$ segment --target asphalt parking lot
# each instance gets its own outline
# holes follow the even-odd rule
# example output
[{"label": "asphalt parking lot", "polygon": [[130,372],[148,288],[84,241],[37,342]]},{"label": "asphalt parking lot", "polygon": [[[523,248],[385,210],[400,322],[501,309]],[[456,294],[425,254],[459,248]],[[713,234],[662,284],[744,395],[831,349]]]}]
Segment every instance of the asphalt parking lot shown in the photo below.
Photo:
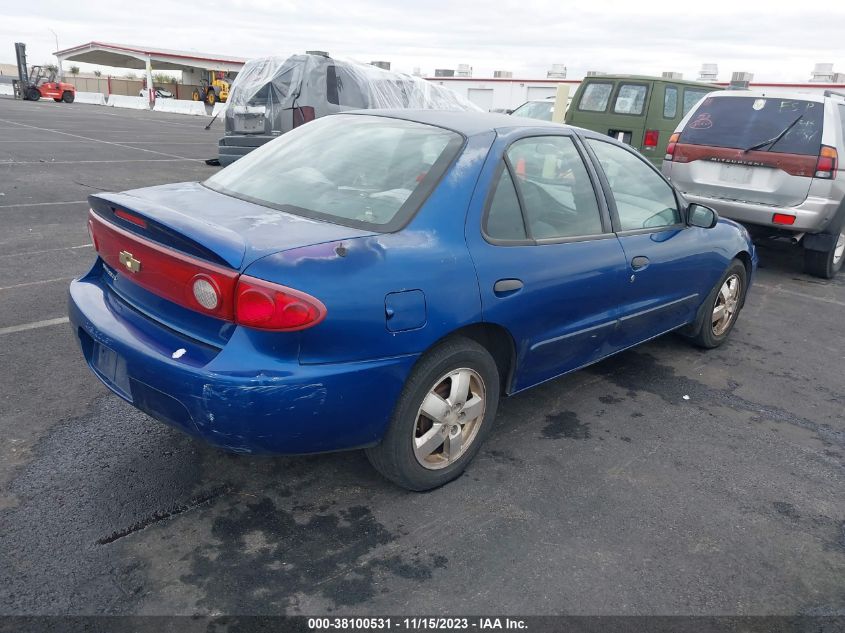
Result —
[{"label": "asphalt parking lot", "polygon": [[215,155],[221,124],[205,132],[207,119],[73,104],[17,102],[0,96],[0,559],[0,610],[5,614],[521,614],[845,614],[845,423],[843,413],[845,274],[830,283],[802,275],[796,251],[784,246],[761,247],[761,270],[730,341],[718,350],[704,352],[671,335],[503,402],[492,438],[462,478],[426,495],[404,492],[378,477],[361,453],[275,458],[223,454],[150,419],[108,393],[86,368],[65,321],[66,288],[71,278],[84,273],[94,258],[84,223],[88,193],[205,178],[216,170],[201,160]]}]

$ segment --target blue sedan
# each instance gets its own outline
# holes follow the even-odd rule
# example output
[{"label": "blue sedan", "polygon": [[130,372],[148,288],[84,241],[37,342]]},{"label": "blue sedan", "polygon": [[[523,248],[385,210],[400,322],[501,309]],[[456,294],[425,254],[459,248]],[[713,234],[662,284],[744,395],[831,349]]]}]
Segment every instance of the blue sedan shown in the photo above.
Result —
[{"label": "blue sedan", "polygon": [[181,183],[90,197],[89,228],[98,257],[89,273],[71,284],[68,312],[89,368],[115,393],[153,417],[230,451],[297,454],[363,448],[376,469],[404,488],[425,491],[460,475],[492,430],[500,395],[511,395],[671,331],[678,331],[705,349],[721,345],[735,324],[756,268],[756,251],[746,231],[708,208],[686,202],[647,160],[625,145],[586,130],[492,114],[446,112],[370,111],[330,116],[305,125],[260,148],[201,183]]}]

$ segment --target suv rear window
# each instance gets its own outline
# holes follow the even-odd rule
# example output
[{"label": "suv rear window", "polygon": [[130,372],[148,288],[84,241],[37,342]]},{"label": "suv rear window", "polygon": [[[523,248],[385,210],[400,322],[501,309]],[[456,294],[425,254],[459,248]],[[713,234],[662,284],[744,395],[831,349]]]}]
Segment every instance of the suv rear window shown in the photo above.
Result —
[{"label": "suv rear window", "polygon": [[680,142],[688,144],[741,149],[746,149],[775,138],[791,125],[789,131],[777,142],[759,147],[764,151],[805,155],[819,155],[823,126],[823,103],[792,99],[753,97],[726,97],[722,98],[708,97],[692,115],[681,134]]}]

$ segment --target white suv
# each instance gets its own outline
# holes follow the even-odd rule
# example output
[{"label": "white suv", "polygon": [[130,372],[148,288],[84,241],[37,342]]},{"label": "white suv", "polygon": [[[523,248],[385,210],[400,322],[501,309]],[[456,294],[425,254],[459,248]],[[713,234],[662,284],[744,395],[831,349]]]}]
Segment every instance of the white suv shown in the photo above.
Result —
[{"label": "white suv", "polygon": [[845,155],[845,94],[827,91],[823,94],[798,93],[772,94],[760,90],[728,91],[710,94],[699,102],[681,122],[670,140],[661,170],[689,200],[714,208],[722,215],[749,225],[753,232],[792,236],[792,240],[803,244],[805,272],[830,279],[842,268],[845,247],[845,173],[840,169],[839,156]]}]

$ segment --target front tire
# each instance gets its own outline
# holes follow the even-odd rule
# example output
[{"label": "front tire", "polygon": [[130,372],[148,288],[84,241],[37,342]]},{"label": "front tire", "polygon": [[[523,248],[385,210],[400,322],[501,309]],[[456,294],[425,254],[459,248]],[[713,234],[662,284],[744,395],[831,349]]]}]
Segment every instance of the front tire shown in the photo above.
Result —
[{"label": "front tire", "polygon": [[28,100],[33,101],[37,101],[41,99],[41,94],[39,90],[34,87],[30,87],[27,91],[26,95]]},{"label": "front tire", "polygon": [[747,288],[748,274],[744,264],[740,261],[735,259],[714,287],[702,306],[701,311],[697,320],[698,329],[690,338],[695,345],[707,349],[717,348],[727,339],[735,324],[744,302],[745,294]]},{"label": "front tire", "polygon": [[441,486],[458,477],[472,460],[491,431],[499,399],[500,375],[494,359],[484,347],[471,339],[456,337],[440,344],[425,354],[412,371],[397,402],[387,431],[380,444],[365,451],[372,466],[388,479],[408,490],[423,491]]},{"label": "front tire", "polygon": [[843,229],[838,236],[831,249],[826,251],[815,251],[804,248],[804,271],[813,276],[826,279],[832,279],[841,269],[845,260],[845,229]]}]

